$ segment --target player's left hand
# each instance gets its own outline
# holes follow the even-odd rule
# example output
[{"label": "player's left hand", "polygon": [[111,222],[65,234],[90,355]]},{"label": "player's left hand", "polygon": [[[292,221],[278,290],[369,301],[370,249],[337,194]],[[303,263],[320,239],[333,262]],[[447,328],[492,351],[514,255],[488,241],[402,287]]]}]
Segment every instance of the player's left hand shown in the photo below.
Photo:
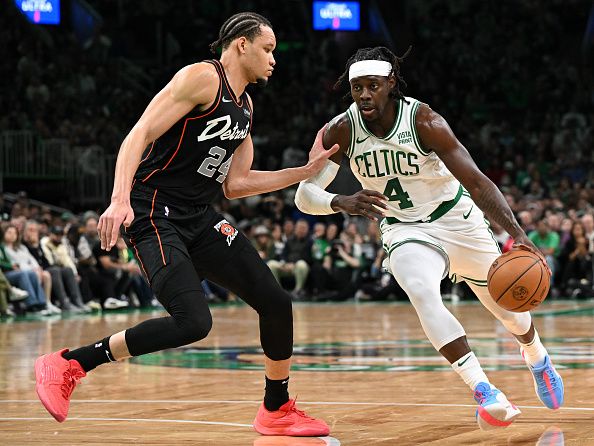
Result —
[{"label": "player's left hand", "polygon": [[327,124],[325,124],[318,132],[309,153],[308,167],[311,171],[311,175],[317,174],[325,165],[327,160],[335,153],[339,150],[339,144],[334,144],[330,149],[326,150],[323,145],[323,137]]}]

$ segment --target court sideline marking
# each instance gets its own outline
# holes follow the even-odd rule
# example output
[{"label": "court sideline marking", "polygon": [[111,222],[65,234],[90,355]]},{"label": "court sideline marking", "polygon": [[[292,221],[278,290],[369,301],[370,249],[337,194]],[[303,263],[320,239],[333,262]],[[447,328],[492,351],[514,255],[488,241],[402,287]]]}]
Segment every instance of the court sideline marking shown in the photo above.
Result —
[{"label": "court sideline marking", "polygon": [[[252,424],[245,424],[224,422],[189,420],[167,419],[161,419],[123,418],[102,418],[86,417],[84,418],[75,417],[67,419],[70,421],[114,421],[137,422],[175,423],[189,424],[212,425],[239,427],[247,427],[252,428]],[[25,417],[21,418],[15,417],[0,417],[0,421],[49,421],[54,422],[54,418],[44,417]],[[342,446],[339,440],[333,437],[316,437],[323,441],[326,446]]]},{"label": "court sideline marking", "polygon": [[[72,400],[71,403],[112,404],[251,404],[261,404],[261,401],[239,400]],[[387,402],[342,402],[332,401],[322,402],[318,401],[314,402],[300,401],[300,404],[307,405],[333,405],[356,406],[374,406],[383,407],[387,406],[410,407],[444,407],[473,408],[477,405],[465,404],[449,404],[427,403],[409,403]],[[39,403],[39,400],[0,400],[0,404],[26,404]],[[556,411],[594,411],[594,407],[561,407]],[[530,409],[551,411],[547,408],[542,406],[516,406],[522,409]]]}]

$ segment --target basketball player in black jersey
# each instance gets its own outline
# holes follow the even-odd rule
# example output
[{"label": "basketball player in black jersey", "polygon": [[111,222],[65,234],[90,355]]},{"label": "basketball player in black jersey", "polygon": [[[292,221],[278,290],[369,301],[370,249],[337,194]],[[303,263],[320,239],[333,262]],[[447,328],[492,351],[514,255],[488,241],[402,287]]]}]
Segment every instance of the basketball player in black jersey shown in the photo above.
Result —
[{"label": "basketball player in black jersey", "polygon": [[316,174],[339,146],[324,150],[319,132],[305,166],[270,172],[252,171],[253,148],[250,132],[253,115],[252,101],[244,89],[250,83],[266,83],[274,69],[275,36],[268,19],[254,13],[241,13],[233,16],[224,23],[211,50],[223,47],[220,60],[209,60],[184,67],[153,99],[138,122],[124,140],[118,155],[111,203],[100,219],[98,227],[102,249],[109,251],[115,244],[122,224],[124,238],[135,253],[144,273],[157,297],[171,316],[144,321],[136,326],[75,350],[64,349],[38,358],[35,365],[37,393],[44,406],[60,423],[66,419],[71,394],[78,380],[100,364],[196,342],[206,337],[212,326],[211,315],[200,283],[204,277],[235,293],[259,313],[261,345],[265,354],[266,384],[265,397],[254,422],[255,430],[266,435],[320,436],[329,434],[327,423],[309,417],[297,409],[288,394],[288,380],[293,339],[291,297],[278,284],[247,238],[214,210],[211,204],[221,186],[227,198],[238,198],[282,189]]}]

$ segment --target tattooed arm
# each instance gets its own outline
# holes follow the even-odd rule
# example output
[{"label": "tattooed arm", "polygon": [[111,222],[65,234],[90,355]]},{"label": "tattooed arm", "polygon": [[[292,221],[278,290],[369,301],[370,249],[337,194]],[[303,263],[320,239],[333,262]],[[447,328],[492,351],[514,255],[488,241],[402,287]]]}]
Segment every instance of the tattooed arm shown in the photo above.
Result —
[{"label": "tattooed arm", "polygon": [[476,205],[481,209],[490,220],[496,222],[506,230],[514,240],[516,244],[525,244],[538,252],[516,220],[514,215],[503,195],[494,183],[480,171],[467,150],[456,137],[445,119],[423,103],[419,108],[416,115],[415,124],[422,146],[431,151],[435,152],[453,174],[469,192]]}]

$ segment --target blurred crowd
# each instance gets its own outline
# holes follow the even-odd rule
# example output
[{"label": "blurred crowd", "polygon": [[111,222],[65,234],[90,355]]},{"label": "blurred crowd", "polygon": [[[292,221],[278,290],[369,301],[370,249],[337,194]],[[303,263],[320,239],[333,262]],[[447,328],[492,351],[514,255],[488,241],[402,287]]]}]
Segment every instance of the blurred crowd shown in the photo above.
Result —
[{"label": "blurred crowd", "polygon": [[0,315],[11,316],[17,313],[30,313],[46,316],[58,314],[64,311],[72,313],[88,313],[94,311],[116,309],[127,307],[152,307],[158,304],[132,252],[120,236],[114,247],[108,251],[101,249],[97,232],[98,215],[93,210],[77,216],[69,213],[57,215],[47,207],[28,204],[26,193],[21,193],[11,207],[2,200],[2,214],[4,218],[0,225]]},{"label": "blurred crowd", "polygon": [[[0,208],[0,315],[28,312],[47,315],[68,311],[77,313],[133,307],[147,308],[159,306],[132,252],[120,237],[111,251],[101,250],[97,234],[98,214],[91,210],[77,215],[69,212],[57,214],[47,207],[30,204],[26,193],[21,192],[15,202],[2,201]],[[386,256],[381,242],[378,224],[360,217],[350,217],[340,214],[318,217],[303,214],[294,207],[291,196],[280,192],[233,202],[223,201],[216,209],[248,237],[279,283],[293,294],[294,301],[406,300],[406,296],[392,276],[382,268]],[[551,298],[594,298],[592,282],[594,267],[594,210],[564,212],[563,208],[549,208],[546,200],[534,200],[525,208],[508,192],[506,197],[523,228],[545,256],[553,274]],[[202,283],[208,301],[214,303],[233,301],[238,297],[205,279]],[[464,284],[454,284],[444,278],[442,293],[458,299],[472,299],[469,289]],[[491,221],[494,236],[503,253],[509,251],[515,241],[498,225]]]},{"label": "blurred crowd", "polygon": [[[538,0],[488,2],[423,0],[404,2],[399,15],[383,14],[387,29],[392,29],[393,51],[400,55],[412,44],[412,51],[403,63],[401,72],[408,85],[404,93],[424,101],[445,117],[482,170],[501,188],[520,223],[547,258],[553,271],[553,297],[592,297],[592,274],[594,194],[594,91],[592,87],[592,49],[584,35],[592,2],[581,0],[551,0],[545,9]],[[0,64],[0,75],[11,82],[0,83],[0,131],[26,129],[34,131],[40,138],[64,138],[73,146],[98,145],[113,154],[150,99],[181,66],[213,56],[207,51],[225,17],[238,11],[233,3],[182,0],[143,2],[132,7],[119,7],[116,1],[88,1],[102,19],[85,41],[76,37],[70,26],[40,27],[28,23],[14,7],[6,7],[0,18],[0,42],[10,63]],[[64,216],[31,204],[24,199],[3,204],[3,292],[16,307],[42,311],[71,308],[89,312],[89,307],[125,305],[109,299],[142,306],[155,304],[132,256],[123,246],[108,253],[96,251],[95,227],[100,209]],[[216,206],[253,240],[277,279],[300,300],[331,300],[404,298],[400,288],[380,269],[383,255],[375,224],[341,215],[317,218],[301,214],[293,205],[294,187],[283,191],[230,202],[221,197]],[[268,170],[304,164],[316,129],[346,108],[342,92],[333,91],[332,86],[343,70],[347,57],[358,47],[384,43],[386,35],[369,35],[353,38],[310,30],[309,2],[270,2],[251,0],[242,3],[241,10],[255,10],[270,18],[278,39],[275,73],[266,89],[249,89],[255,104],[253,136],[255,149],[254,168]],[[212,301],[231,300],[234,296],[205,281],[205,291]],[[348,175],[339,177],[329,190],[353,191],[359,186]],[[503,249],[510,249],[510,237],[494,224],[493,229]],[[444,283],[444,293],[466,297],[468,289]],[[62,262],[56,267],[50,248],[59,240]],[[25,259],[27,250],[37,263]],[[389,2],[374,2],[381,9]],[[22,264],[30,261],[30,274]],[[140,70],[131,71],[130,62]]]}]

